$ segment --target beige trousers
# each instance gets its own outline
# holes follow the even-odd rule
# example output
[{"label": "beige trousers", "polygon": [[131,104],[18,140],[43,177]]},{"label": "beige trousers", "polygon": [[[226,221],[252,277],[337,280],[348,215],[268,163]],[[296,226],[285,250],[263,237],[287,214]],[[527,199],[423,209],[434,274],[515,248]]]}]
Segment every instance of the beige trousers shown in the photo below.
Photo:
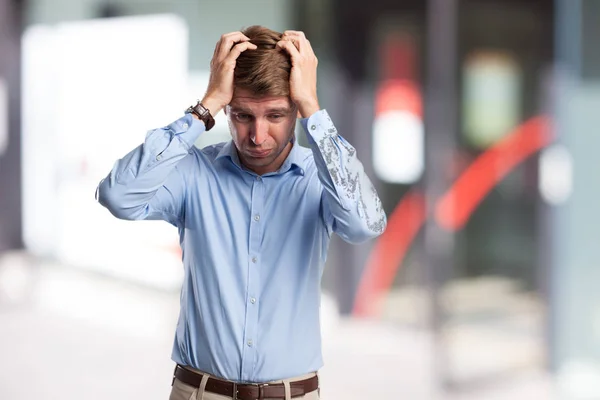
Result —
[{"label": "beige trousers", "polygon": [[[174,380],[169,400],[231,400],[231,397],[221,395],[205,391],[204,389],[207,381],[212,376],[201,371],[189,368],[191,370],[199,373],[203,375],[203,379],[199,388],[188,385],[176,379]],[[267,383],[283,383],[286,388],[286,400],[292,400],[290,395],[290,382],[306,379],[316,375],[316,373],[312,373],[288,379],[269,382]],[[295,397],[293,400],[319,400],[320,398],[319,394],[320,390],[316,390],[301,397]]]}]

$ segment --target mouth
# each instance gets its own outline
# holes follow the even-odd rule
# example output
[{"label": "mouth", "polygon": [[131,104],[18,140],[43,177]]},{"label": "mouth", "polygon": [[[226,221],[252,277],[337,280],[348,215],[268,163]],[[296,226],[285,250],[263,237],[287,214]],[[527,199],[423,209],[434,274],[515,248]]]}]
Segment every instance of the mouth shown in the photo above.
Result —
[{"label": "mouth", "polygon": [[248,154],[253,158],[263,158],[267,157],[270,153],[270,150],[266,150],[262,151],[248,151]]}]

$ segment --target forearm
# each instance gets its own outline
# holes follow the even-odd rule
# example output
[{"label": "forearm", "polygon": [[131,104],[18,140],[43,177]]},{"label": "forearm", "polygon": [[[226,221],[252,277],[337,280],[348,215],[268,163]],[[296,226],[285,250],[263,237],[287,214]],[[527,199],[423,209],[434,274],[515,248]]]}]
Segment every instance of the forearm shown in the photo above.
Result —
[{"label": "forearm", "polygon": [[204,130],[204,124],[189,114],[165,127],[149,131],[143,144],[138,147],[116,162],[107,177],[101,181],[97,190],[97,200],[114,215],[123,219],[143,219],[148,211],[148,205],[180,161],[187,156],[196,139]]},{"label": "forearm", "polygon": [[351,242],[360,242],[383,233],[386,225],[386,216],[379,198],[358,157],[355,148],[338,134],[336,129],[326,111],[322,110],[301,121],[306,131],[318,171],[319,178],[324,188],[323,202],[327,202],[326,206],[335,221],[336,231],[344,240]]}]

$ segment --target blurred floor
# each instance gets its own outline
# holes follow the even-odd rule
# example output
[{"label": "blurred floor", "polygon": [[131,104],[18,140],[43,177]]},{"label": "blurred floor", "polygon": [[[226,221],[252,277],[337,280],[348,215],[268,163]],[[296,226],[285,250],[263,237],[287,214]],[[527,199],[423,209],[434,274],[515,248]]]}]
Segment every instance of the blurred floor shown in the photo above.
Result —
[{"label": "blurred floor", "polygon": [[[171,345],[178,312],[178,295],[133,285],[73,268],[33,260],[22,254],[8,254],[0,258],[0,400],[42,399],[46,400],[147,399],[166,400],[169,393],[173,364],[170,360]],[[551,379],[535,369],[525,369],[442,395],[435,390],[433,375],[435,358],[430,334],[422,330],[404,328],[381,322],[339,318],[327,300],[323,304],[323,334],[325,365],[321,372],[323,400],[348,400],[369,399],[452,400],[553,399]],[[481,353],[481,348],[474,346],[471,351]],[[519,357],[517,347],[512,355]],[[462,351],[470,351],[467,345]]]}]

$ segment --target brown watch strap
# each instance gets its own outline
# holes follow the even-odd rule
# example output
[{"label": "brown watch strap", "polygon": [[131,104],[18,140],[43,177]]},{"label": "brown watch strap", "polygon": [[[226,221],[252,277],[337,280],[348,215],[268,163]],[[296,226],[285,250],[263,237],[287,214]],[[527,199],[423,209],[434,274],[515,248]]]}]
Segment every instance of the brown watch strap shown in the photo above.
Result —
[{"label": "brown watch strap", "polygon": [[196,105],[189,107],[186,111],[187,113],[191,113],[197,116],[201,120],[205,123],[205,130],[208,131],[214,127],[215,121],[209,110],[206,107],[205,108],[199,100]]}]

